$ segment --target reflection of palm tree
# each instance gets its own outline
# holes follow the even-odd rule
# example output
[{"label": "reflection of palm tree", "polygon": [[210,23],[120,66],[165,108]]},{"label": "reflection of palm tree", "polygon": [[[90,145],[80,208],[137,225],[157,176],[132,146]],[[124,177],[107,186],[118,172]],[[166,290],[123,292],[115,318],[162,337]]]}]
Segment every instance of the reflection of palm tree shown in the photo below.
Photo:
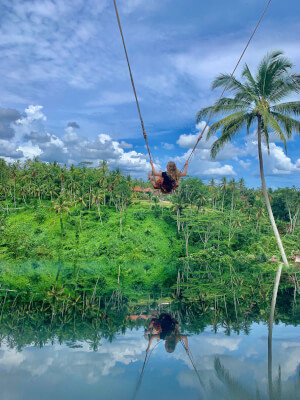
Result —
[{"label": "reflection of palm tree", "polygon": [[[276,386],[271,382],[272,389],[271,393],[269,390],[269,396],[267,397],[256,387],[255,391],[244,387],[239,381],[230,374],[229,370],[224,367],[218,357],[215,357],[214,368],[218,379],[223,383],[227,390],[228,395],[224,398],[224,390],[216,386],[212,381],[211,383],[212,391],[213,389],[214,398],[218,398],[216,396],[218,393],[222,399],[235,400],[267,400],[268,397],[271,400],[292,400],[299,399],[298,395],[298,391],[300,383],[300,376],[297,383],[288,384],[283,396],[282,390],[281,373],[281,369],[279,365],[278,372],[278,376],[276,382]],[[269,380],[269,386],[270,384],[270,378]],[[270,370],[268,367],[268,372]]]},{"label": "reflection of palm tree", "polygon": [[[233,400],[249,400],[260,399],[260,396],[254,397],[252,393],[250,392],[232,376],[228,370],[221,364],[220,360],[217,356],[215,359],[214,366],[215,371],[218,378],[226,387],[228,392],[228,399]],[[213,385],[214,390],[218,389]]]},{"label": "reflection of palm tree", "polygon": [[[268,328],[268,388],[269,400],[296,400],[300,387],[300,375],[299,375],[297,384],[292,385],[285,393],[283,398],[282,394],[281,369],[279,364],[278,371],[278,376],[275,382],[273,382],[272,363],[272,337],[274,318],[275,309],[278,290],[282,267],[283,263],[280,263],[277,270],[273,290]],[[239,399],[247,400],[251,400],[264,399],[257,388],[255,394],[248,390],[235,379],[225,367],[221,364],[220,360],[217,356],[214,365],[216,374],[218,378],[227,388],[230,400],[241,400]],[[218,391],[218,389],[212,384],[213,390]]]},{"label": "reflection of palm tree", "polygon": [[272,367],[272,333],[273,329],[274,317],[276,303],[279,284],[282,268],[282,263],[280,263],[277,270],[274,284],[271,305],[270,314],[268,328],[268,378],[269,392],[269,396],[270,400],[274,399],[273,398],[273,388]]}]

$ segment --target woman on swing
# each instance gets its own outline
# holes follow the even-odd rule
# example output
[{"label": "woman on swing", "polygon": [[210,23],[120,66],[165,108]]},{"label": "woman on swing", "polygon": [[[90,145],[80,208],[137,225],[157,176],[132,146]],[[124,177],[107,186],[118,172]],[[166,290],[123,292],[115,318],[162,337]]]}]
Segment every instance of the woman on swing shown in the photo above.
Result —
[{"label": "woman on swing", "polygon": [[181,172],[177,169],[176,164],[172,161],[168,162],[167,167],[167,172],[157,172],[154,167],[152,159],[150,162],[152,169],[152,176],[150,171],[148,177],[151,181],[154,189],[159,189],[163,194],[168,194],[175,190],[179,185],[180,176],[181,178],[187,175],[188,162],[185,163],[185,167],[183,172]]}]

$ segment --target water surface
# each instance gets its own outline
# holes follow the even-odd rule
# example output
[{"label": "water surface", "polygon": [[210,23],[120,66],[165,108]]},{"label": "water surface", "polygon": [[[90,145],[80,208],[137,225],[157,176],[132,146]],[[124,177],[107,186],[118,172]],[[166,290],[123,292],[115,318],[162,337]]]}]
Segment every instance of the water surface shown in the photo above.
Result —
[{"label": "water surface", "polygon": [[[248,332],[226,334],[224,329],[208,326],[199,334],[186,329],[189,348],[189,357],[180,341],[172,354],[166,351],[164,342],[153,341],[144,370],[141,377],[148,342],[144,334],[144,327],[138,326],[124,328],[111,338],[101,338],[97,346],[90,340],[77,340],[75,331],[72,340],[62,340],[57,337],[40,346],[33,340],[33,344],[26,344],[20,349],[11,337],[7,336],[2,337],[0,352],[0,376],[1,400],[79,400],[152,399],[196,399],[229,399],[269,399],[268,360],[268,327],[266,323],[252,323]],[[294,326],[281,323],[274,325],[272,343],[272,371],[273,399],[292,400],[300,399],[300,328]]]}]

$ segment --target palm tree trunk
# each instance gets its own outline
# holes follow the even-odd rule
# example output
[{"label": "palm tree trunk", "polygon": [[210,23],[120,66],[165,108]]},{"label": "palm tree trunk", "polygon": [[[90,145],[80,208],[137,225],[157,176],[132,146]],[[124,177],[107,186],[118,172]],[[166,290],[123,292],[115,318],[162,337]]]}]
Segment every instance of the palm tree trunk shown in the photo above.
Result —
[{"label": "palm tree trunk", "polygon": [[102,221],[101,212],[100,204],[98,202],[97,205],[98,213],[101,225],[102,225]]},{"label": "palm tree trunk", "polygon": [[278,290],[280,279],[282,267],[282,263],[280,263],[277,270],[274,284],[271,305],[270,314],[268,328],[268,377],[269,395],[269,399],[271,400],[273,399],[273,395],[272,362],[272,336],[274,320],[274,316],[277,297]]},{"label": "palm tree trunk", "polygon": [[177,229],[179,235],[180,232],[180,211],[178,207],[177,212]]},{"label": "palm tree trunk", "polygon": [[258,117],[258,148],[259,162],[261,179],[262,185],[262,189],[265,200],[265,201],[271,224],[276,240],[283,261],[286,267],[290,267],[289,266],[285,252],[281,240],[275,221],[272,210],[267,191],[264,174],[263,165],[262,151],[261,146],[261,119],[262,118]]},{"label": "palm tree trunk", "polygon": [[61,232],[61,236],[63,236],[64,230],[62,216],[62,214],[60,214],[60,222]]}]

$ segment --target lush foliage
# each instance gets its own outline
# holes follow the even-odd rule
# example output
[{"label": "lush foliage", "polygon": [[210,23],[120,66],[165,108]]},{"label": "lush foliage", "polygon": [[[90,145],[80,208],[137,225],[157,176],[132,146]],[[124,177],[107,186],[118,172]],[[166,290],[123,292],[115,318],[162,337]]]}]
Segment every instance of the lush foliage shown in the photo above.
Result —
[{"label": "lush foliage", "polygon": [[[165,295],[191,299],[198,299],[223,293],[225,287],[239,287],[239,281],[234,282],[234,274],[242,275],[242,280],[261,279],[261,275],[273,273],[275,266],[267,261],[272,256],[278,256],[276,244],[267,221],[265,208],[260,189],[247,189],[242,181],[228,181],[224,177],[218,184],[213,180],[207,185],[197,178],[189,178],[182,181],[180,187],[172,196],[160,197],[133,191],[136,184],[145,188],[146,184],[121,175],[120,171],[109,171],[104,163],[98,168],[88,168],[84,165],[68,169],[57,164],[45,164],[35,160],[23,164],[7,164],[1,160],[1,184],[0,188],[1,226],[0,250],[2,287],[17,290],[23,290],[34,286],[35,272],[44,271],[45,287],[37,288],[35,292],[49,291],[54,286],[58,267],[62,265],[65,272],[63,285],[73,284],[83,271],[89,271],[83,280],[88,279],[87,289],[92,291],[98,278],[103,292],[100,296],[111,296],[118,281],[125,291],[128,298],[143,292],[159,293],[163,291]],[[299,212],[299,192],[295,187],[270,191],[275,216],[286,248],[291,255],[298,250],[299,228],[297,217]],[[296,274],[293,282],[297,285]]]}]

